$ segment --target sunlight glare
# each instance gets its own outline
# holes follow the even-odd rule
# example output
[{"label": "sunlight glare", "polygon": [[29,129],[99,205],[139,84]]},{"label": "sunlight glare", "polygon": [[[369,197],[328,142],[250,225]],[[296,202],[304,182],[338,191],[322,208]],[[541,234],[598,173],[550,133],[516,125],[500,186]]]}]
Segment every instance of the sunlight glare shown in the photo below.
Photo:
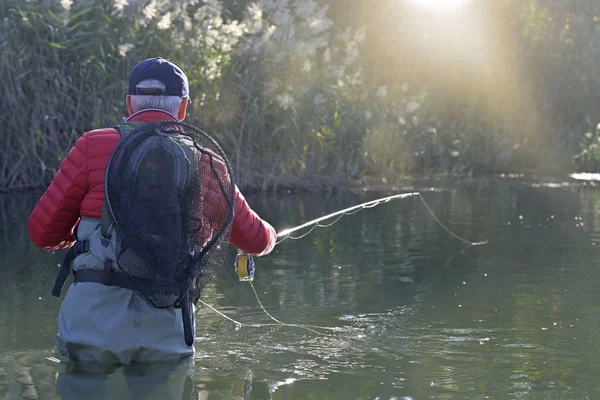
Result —
[{"label": "sunlight glare", "polygon": [[406,0],[407,2],[431,11],[451,11],[460,9],[467,5],[471,0]]}]

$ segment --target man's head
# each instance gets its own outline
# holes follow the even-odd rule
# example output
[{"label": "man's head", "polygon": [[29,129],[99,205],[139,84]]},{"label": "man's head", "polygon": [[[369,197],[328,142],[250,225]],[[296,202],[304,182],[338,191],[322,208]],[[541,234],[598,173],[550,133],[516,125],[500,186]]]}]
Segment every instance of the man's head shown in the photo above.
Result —
[{"label": "man's head", "polygon": [[128,93],[126,101],[129,113],[132,114],[141,110],[151,108],[160,109],[168,112],[175,116],[180,120],[184,120],[186,113],[186,108],[189,101],[189,94],[188,81],[185,72],[177,64],[161,58],[151,58],[138,63],[133,69],[130,75]]}]

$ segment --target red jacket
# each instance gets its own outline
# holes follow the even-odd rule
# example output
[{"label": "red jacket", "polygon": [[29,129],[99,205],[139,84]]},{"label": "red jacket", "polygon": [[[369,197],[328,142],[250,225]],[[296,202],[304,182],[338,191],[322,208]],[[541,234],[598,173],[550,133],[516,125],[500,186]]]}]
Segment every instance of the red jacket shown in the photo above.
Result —
[{"label": "red jacket", "polygon": [[[120,133],[112,128],[94,130],[84,133],[77,141],[61,164],[60,169],[32,212],[28,224],[29,235],[36,246],[50,250],[56,250],[71,247],[75,240],[73,233],[76,224],[81,216],[100,218],[104,200],[104,174],[111,152],[120,140]],[[257,255],[264,255],[271,251],[276,241],[276,233],[272,226],[258,216],[249,206],[243,196],[236,187],[236,199],[230,243],[244,252]],[[161,120],[176,120],[172,115],[159,110],[144,110],[129,117],[126,121],[140,121],[149,122]]]}]

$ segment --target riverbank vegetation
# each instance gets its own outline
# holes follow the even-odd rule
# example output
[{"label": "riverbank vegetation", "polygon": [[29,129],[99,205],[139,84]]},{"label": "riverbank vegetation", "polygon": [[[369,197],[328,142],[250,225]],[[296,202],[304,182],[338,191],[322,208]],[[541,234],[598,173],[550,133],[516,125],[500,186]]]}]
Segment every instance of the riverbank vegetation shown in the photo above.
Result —
[{"label": "riverbank vegetation", "polygon": [[600,5],[591,0],[472,1],[459,10],[430,10],[403,0],[362,1],[264,0],[249,1],[213,0],[4,0],[0,6],[0,110],[0,190],[41,187],[49,183],[74,140],[86,130],[117,124],[126,114],[124,99],[129,70],[141,59],[160,56],[179,62],[189,75],[192,98],[188,121],[211,133],[230,157],[239,186],[261,190],[289,188],[329,188],[370,177],[392,179],[412,174],[468,174],[526,172],[551,173],[599,170],[598,130],[600,82],[597,44],[600,40]]}]

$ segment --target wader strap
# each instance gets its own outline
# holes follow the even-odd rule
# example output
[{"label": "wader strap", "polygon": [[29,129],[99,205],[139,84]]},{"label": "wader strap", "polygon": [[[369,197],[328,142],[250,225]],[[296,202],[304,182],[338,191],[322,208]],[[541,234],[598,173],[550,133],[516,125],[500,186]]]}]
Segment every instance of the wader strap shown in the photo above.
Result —
[{"label": "wader strap", "polygon": [[103,275],[102,282],[105,285],[111,285],[112,279],[112,260],[109,258],[105,258],[104,263]]},{"label": "wader strap", "polygon": [[[98,283],[106,285],[105,280],[106,278],[104,270],[92,269],[85,269],[83,270],[79,270],[74,272],[75,279],[73,280],[76,282],[91,282]],[[124,288],[130,288],[124,276],[118,273],[110,272],[110,282],[109,286],[114,286]]]},{"label": "wader strap", "polygon": [[112,236],[112,223],[110,218],[108,209],[105,202],[101,211],[101,234],[102,246],[107,247],[110,240]]},{"label": "wader strap", "polygon": [[89,240],[84,240],[82,241],[76,241],[74,245],[69,249],[64,258],[62,263],[58,274],[52,291],[52,295],[56,297],[60,297],[61,291],[64,285],[70,274],[71,270],[71,264],[75,257],[79,255],[90,251]]},{"label": "wader strap", "polygon": [[69,276],[70,272],[70,267],[72,262],[76,256],[75,252],[73,247],[68,250],[62,263],[58,274],[56,278],[52,292],[52,295],[56,297],[60,297],[61,291],[65,283]]}]

